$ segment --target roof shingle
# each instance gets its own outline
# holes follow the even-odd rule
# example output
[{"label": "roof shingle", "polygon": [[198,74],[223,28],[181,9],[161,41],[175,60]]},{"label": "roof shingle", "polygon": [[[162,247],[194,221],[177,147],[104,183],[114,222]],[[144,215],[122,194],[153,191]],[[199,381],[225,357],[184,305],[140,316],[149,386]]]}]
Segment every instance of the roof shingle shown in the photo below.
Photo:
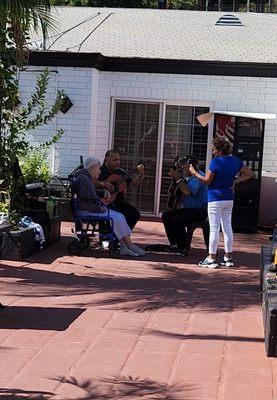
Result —
[{"label": "roof shingle", "polygon": [[[101,53],[105,56],[116,57],[136,57],[156,59],[193,60],[269,63],[277,63],[277,14],[231,13],[239,18],[243,26],[215,26],[218,19],[226,13],[220,12],[211,12],[172,10],[101,8],[73,7],[53,8],[55,16],[59,23],[59,34],[52,36],[47,44],[47,48],[53,51],[61,51],[95,53]],[[39,38],[34,36],[35,40]]]}]

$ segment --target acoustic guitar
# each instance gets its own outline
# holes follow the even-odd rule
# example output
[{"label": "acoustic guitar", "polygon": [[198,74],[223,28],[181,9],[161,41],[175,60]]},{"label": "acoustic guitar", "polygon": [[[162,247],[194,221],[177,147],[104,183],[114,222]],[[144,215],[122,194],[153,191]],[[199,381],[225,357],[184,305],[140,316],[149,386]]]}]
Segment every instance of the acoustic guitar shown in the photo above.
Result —
[{"label": "acoustic guitar", "polygon": [[[181,198],[183,194],[178,185],[174,179],[172,179],[172,182],[168,190],[169,197],[168,200],[167,205],[169,209],[177,209],[178,207],[179,201]],[[173,164],[171,168],[180,172],[180,175],[182,175],[184,165],[189,164],[193,165],[195,169],[199,170],[197,166],[198,162],[198,160],[193,156],[185,156],[183,157],[179,155],[175,157]],[[181,179],[187,183],[187,178]]]},{"label": "acoustic guitar", "polygon": [[[131,177],[131,175],[126,173],[122,174],[118,173],[112,173],[106,180],[105,178],[105,182],[109,182],[113,185],[115,189],[114,190],[111,194],[111,202],[114,202],[115,199],[119,192],[120,193],[125,192],[127,188],[127,182]],[[149,161],[141,161],[137,167],[141,165],[143,165],[145,169],[153,167]],[[117,170],[119,170],[126,172],[120,168]]]},{"label": "acoustic guitar", "polygon": [[[177,209],[178,205],[179,202],[183,194],[178,185],[174,179],[172,179],[172,182],[169,187],[168,190],[169,197],[168,198],[167,207],[172,210]],[[181,174],[183,170],[182,166],[183,167],[188,161],[187,160],[179,155],[175,157],[173,164],[171,168],[174,170],[179,170]]]}]

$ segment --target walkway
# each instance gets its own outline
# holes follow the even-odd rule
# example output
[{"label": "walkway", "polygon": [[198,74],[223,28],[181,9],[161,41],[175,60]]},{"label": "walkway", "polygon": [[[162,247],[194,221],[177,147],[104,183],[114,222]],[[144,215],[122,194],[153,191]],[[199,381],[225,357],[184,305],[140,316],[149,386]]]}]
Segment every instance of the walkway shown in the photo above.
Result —
[{"label": "walkway", "polygon": [[[191,255],[187,257],[157,254],[152,254],[140,259],[109,259],[104,251],[95,253],[89,250],[80,257],[70,257],[66,255],[66,244],[70,239],[70,224],[63,224],[63,240],[58,244],[40,252],[24,262],[0,261],[0,300],[8,306],[0,314],[0,398],[6,399],[105,400],[111,399],[226,400],[277,400],[277,359],[266,358],[264,350],[262,320],[258,285],[260,245],[268,242],[267,234],[251,235],[236,235],[237,261],[241,268],[231,269],[206,270],[196,266],[196,262],[204,256],[201,232],[193,239],[193,247]],[[137,243],[154,243],[166,242],[161,223],[141,222],[135,233]]]}]

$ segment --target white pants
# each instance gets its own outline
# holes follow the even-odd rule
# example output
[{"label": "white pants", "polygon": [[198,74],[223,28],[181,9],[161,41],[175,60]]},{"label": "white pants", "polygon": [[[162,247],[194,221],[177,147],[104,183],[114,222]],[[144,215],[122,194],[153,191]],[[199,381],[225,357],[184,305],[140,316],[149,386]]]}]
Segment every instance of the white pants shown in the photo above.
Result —
[{"label": "white pants", "polygon": [[[109,215],[113,221],[114,227],[114,232],[119,241],[120,240],[124,237],[132,235],[131,234],[131,230],[128,225],[127,223],[124,215],[120,213],[113,210],[109,210]],[[100,213],[94,213],[86,211],[78,211],[77,214],[79,217],[83,217],[88,216],[95,217],[99,216],[103,217],[108,216],[108,212]]]},{"label": "white pants", "polygon": [[220,225],[221,225],[224,237],[224,243],[225,253],[231,253],[233,250],[233,241],[232,218],[233,200],[225,200],[223,201],[216,201],[208,203],[208,214],[210,227],[209,246],[209,254],[216,254],[218,246],[219,241],[219,237]]}]

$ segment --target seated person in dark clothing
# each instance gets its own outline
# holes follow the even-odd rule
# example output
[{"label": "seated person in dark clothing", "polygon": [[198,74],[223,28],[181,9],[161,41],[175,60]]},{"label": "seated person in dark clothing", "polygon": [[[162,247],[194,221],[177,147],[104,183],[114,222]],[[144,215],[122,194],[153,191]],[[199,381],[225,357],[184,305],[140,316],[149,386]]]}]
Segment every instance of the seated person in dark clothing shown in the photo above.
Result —
[{"label": "seated person in dark clothing", "polygon": [[75,185],[77,197],[77,216],[87,218],[85,217],[109,216],[113,221],[113,226],[114,232],[121,245],[120,254],[134,257],[146,255],[145,251],[134,244],[131,239],[131,231],[123,214],[113,210],[108,211],[106,204],[109,202],[110,197],[110,193],[107,191],[105,199],[100,199],[96,192],[94,181],[98,179],[100,172],[100,161],[95,157],[90,157],[85,161],[84,168],[79,171],[76,175],[75,181]]},{"label": "seated person in dark clothing", "polygon": [[110,207],[121,213],[125,216],[127,223],[131,230],[133,229],[140,217],[140,212],[126,200],[125,193],[126,188],[134,188],[140,185],[144,178],[144,165],[138,165],[138,175],[134,179],[129,176],[124,169],[120,168],[120,157],[118,152],[114,150],[110,150],[106,152],[104,162],[101,168],[101,173],[98,179],[95,183],[97,187],[103,187],[109,190],[112,195],[112,201]]},{"label": "seated person in dark clothing", "polygon": [[[173,179],[182,193],[182,196],[178,204],[177,208],[163,213],[162,218],[168,239],[173,250],[181,253],[186,250],[186,242],[187,238],[186,227],[191,224],[203,220],[207,217],[207,212],[206,208],[207,204],[207,187],[193,175],[189,171],[190,163],[194,156],[187,156],[182,159],[185,161],[182,165],[182,171],[171,169],[169,174]],[[199,173],[205,175],[200,170]]]}]

